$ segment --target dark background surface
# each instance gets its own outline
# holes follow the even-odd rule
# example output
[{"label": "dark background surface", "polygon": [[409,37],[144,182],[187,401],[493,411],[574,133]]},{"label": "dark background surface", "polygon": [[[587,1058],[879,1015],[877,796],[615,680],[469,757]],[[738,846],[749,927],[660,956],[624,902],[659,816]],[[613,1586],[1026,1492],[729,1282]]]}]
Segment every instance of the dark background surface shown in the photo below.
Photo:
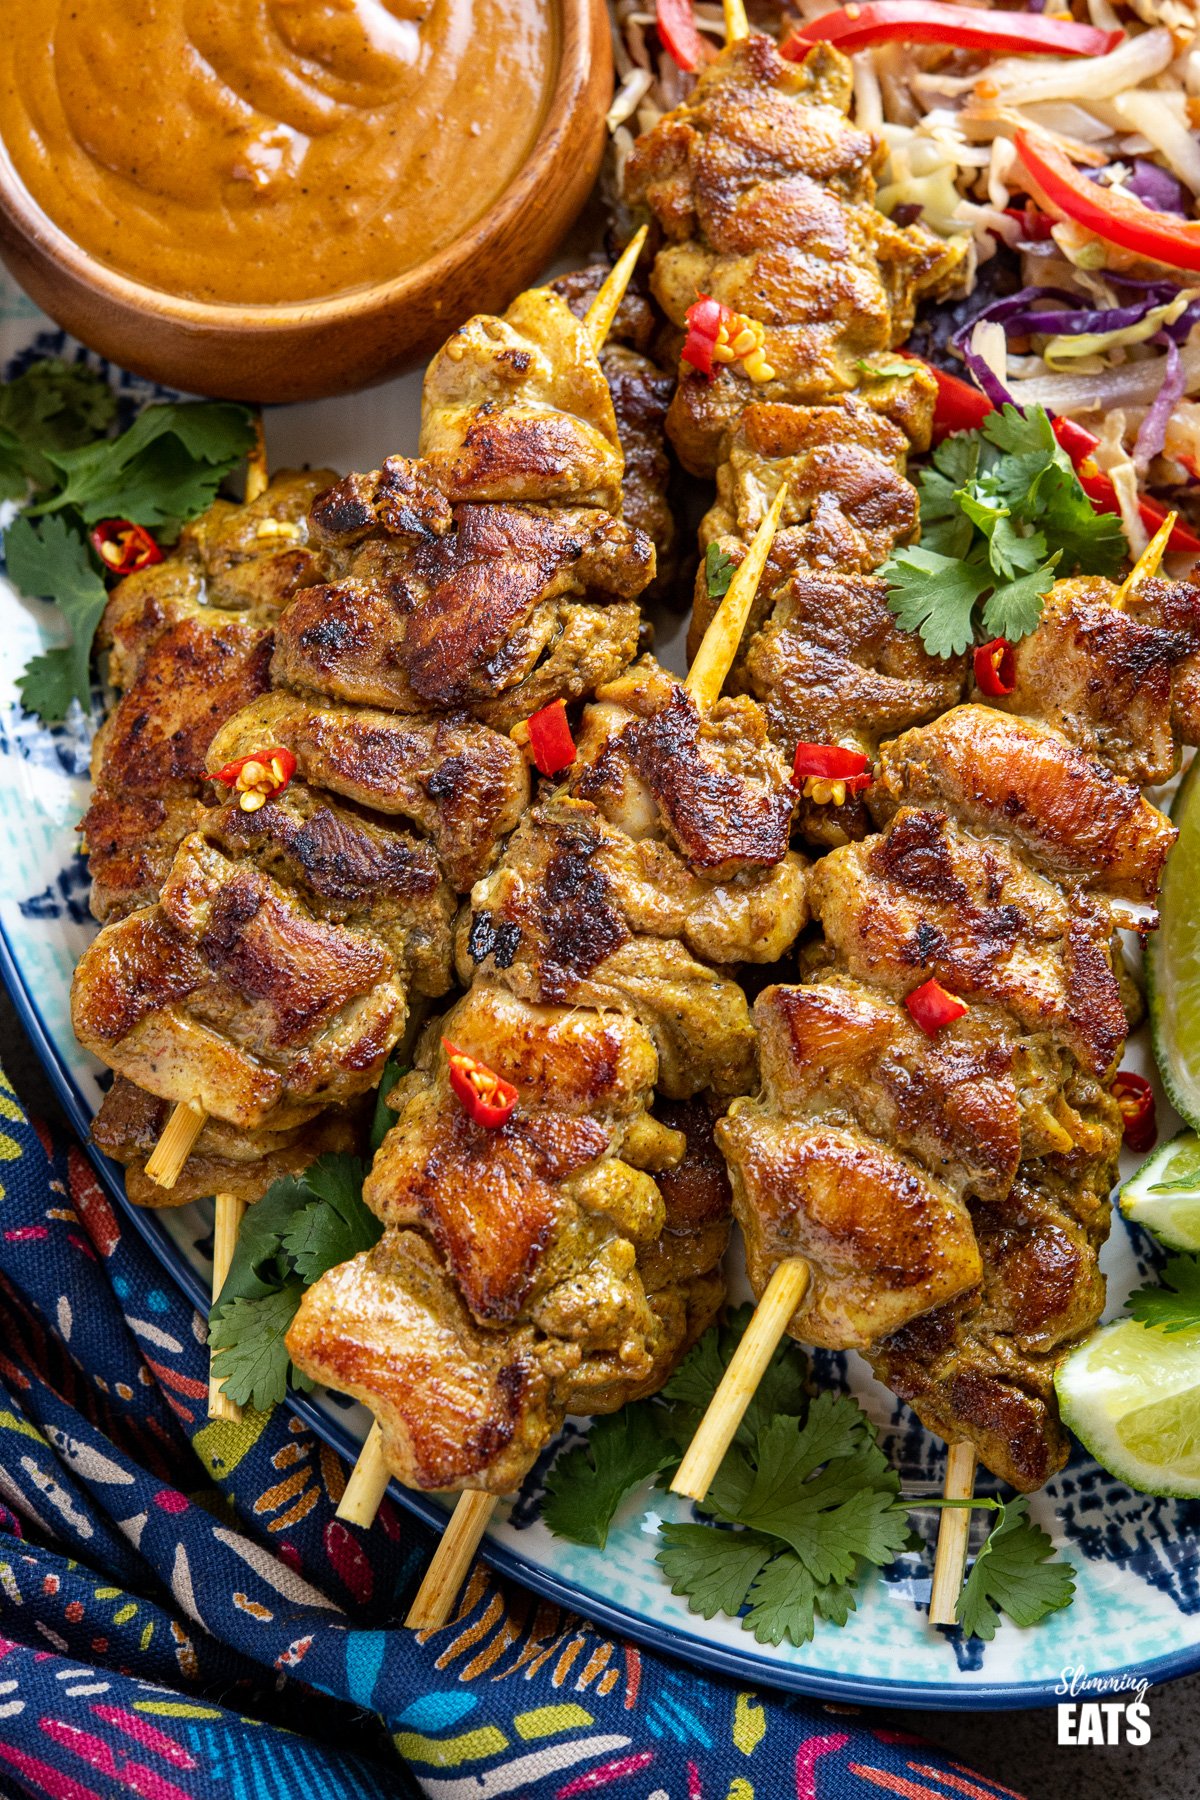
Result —
[{"label": "dark background surface", "polygon": [[[1146,1748],[1058,1746],[1055,1708],[981,1713],[905,1713],[872,1715],[874,1722],[924,1735],[958,1759],[1033,1800],[1135,1800],[1196,1800],[1200,1793],[1200,1674],[1150,1692],[1152,1740]],[[0,1061],[27,1107],[65,1130],[69,1129],[39,1063],[19,1025],[7,993],[0,986]],[[1110,1666],[1115,1659],[1112,1646],[1106,1646],[1097,1663]],[[830,1711],[844,1716],[853,1710],[839,1707]],[[763,1795],[760,1800],[778,1800],[782,1797]]]}]

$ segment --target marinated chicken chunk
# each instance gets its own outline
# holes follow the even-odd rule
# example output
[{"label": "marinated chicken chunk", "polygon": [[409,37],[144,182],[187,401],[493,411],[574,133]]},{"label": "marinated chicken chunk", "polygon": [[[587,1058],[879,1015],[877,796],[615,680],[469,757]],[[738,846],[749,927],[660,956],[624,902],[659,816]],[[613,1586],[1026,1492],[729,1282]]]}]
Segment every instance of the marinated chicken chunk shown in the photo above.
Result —
[{"label": "marinated chicken chunk", "polygon": [[493,861],[502,838],[514,827],[528,801],[528,772],[516,746],[493,730],[463,717],[416,717],[323,702],[280,690],[263,697],[231,719],[216,736],[209,752],[216,767],[269,745],[293,752],[300,780],[385,815],[408,820],[430,839],[448,880],[457,891],[465,891]]},{"label": "marinated chicken chunk", "polygon": [[632,204],[648,206],[668,241],[656,260],[651,287],[671,322],[682,330],[687,309],[701,292],[762,324],[771,379],[754,384],[738,362],[720,366],[713,381],[685,372],[672,403],[668,430],[686,468],[699,475],[714,470],[750,399],[820,403],[857,386],[859,361],[905,339],[918,294],[944,291],[962,257],[922,226],[896,227],[874,208],[875,178],[885,153],[878,139],[848,123],[852,73],[847,59],[819,45],[800,64],[787,61],[769,37],[753,34],[727,48],[702,72],[689,99],[640,138],[626,165],[626,194]]},{"label": "marinated chicken chunk", "polygon": [[[306,1295],[288,1336],[290,1354],[305,1371],[367,1401],[382,1424],[386,1460],[401,1480],[423,1487],[482,1486],[499,1493],[516,1487],[569,1411],[609,1411],[661,1385],[683,1351],[710,1322],[724,1291],[718,1267],[729,1225],[723,1195],[687,1176],[688,1134],[654,1121],[647,1110],[657,1074],[654,1046],[631,1017],[525,1004],[503,989],[477,981],[469,994],[423,1042],[415,1068],[392,1095],[400,1111],[363,1192],[388,1229],[376,1249],[322,1278]],[[470,1121],[449,1088],[447,1056],[438,1032],[518,1087],[518,1108],[498,1130]],[[669,1206],[657,1182],[664,1162],[681,1174]],[[659,1248],[666,1231],[675,1241],[667,1253]]]},{"label": "marinated chicken chunk", "polygon": [[99,642],[108,652],[108,678],[122,695],[93,742],[91,803],[81,825],[92,875],[92,910],[100,921],[154,900],[178,843],[197,823],[212,737],[224,720],[268,689],[273,627],[281,606],[298,587],[318,577],[320,556],[306,545],[305,511],[329,476],[321,471],[311,475],[279,474],[257,501],[240,508],[222,500],[182,530],[178,546],[164,561],[127,578],[113,590],[99,629]]},{"label": "marinated chicken chunk", "polygon": [[169,1103],[118,1075],[105,1097],[91,1127],[91,1139],[105,1154],[125,1166],[126,1195],[136,1206],[169,1207],[224,1193],[246,1204],[258,1200],[275,1181],[286,1175],[298,1176],[324,1153],[355,1153],[361,1136],[354,1112],[330,1106],[308,1123],[283,1130],[246,1130],[210,1116],[174,1186],[167,1190],[145,1176],[145,1164],[166,1125],[171,1109]]},{"label": "marinated chicken chunk", "polygon": [[903,805],[943,807],[968,829],[1007,839],[1045,874],[1109,900],[1151,904],[1157,894],[1162,868],[1176,833],[1169,821],[1130,784],[1117,779],[1048,727],[1032,721],[1008,717],[987,706],[963,705],[929,725],[907,733],[884,748],[869,803],[875,816],[884,821]]},{"label": "marinated chicken chunk", "polygon": [[635,600],[654,574],[654,546],[643,534],[598,508],[498,504],[457,506],[451,529],[412,541],[409,535],[372,537],[357,544],[340,579],[301,591],[279,622],[272,672],[274,683],[407,713],[466,709],[505,730],[552,698],[575,699],[623,668],[635,652],[640,614]]},{"label": "marinated chicken chunk", "polygon": [[424,383],[420,450],[442,492],[453,502],[511,500],[594,506],[620,516],[622,457],[612,399],[586,328],[561,297],[547,287],[522,292],[502,318],[479,314],[453,333],[430,363]]}]

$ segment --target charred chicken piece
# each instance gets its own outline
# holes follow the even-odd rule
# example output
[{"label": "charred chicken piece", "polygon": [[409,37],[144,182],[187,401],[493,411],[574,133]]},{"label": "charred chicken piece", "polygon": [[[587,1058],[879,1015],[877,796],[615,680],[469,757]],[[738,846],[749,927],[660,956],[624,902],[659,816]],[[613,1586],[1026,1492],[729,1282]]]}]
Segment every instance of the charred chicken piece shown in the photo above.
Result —
[{"label": "charred chicken piece", "polygon": [[177,547],[164,561],[127,578],[114,589],[100,626],[99,642],[108,652],[108,679],[122,695],[95,738],[92,761],[93,795],[82,825],[93,883],[91,910],[102,921],[154,900],[180,840],[198,822],[211,738],[227,717],[268,689],[274,620],[291,594],[320,575],[320,554],[307,544],[306,510],[330,478],[327,472],[278,475],[257,500],[242,508],[221,500],[183,529]]},{"label": "charred chicken piece", "polygon": [[858,386],[859,361],[905,340],[918,296],[944,291],[962,256],[922,226],[895,227],[874,206],[875,178],[885,152],[878,140],[847,123],[852,87],[850,63],[827,46],[816,46],[802,63],[789,62],[767,36],[754,34],[728,47],[702,73],[689,99],[639,140],[626,167],[626,191],[631,203],[648,207],[668,240],[656,259],[651,288],[672,323],[682,331],[688,307],[704,292],[760,325],[770,380],[755,384],[737,361],[718,367],[714,381],[686,371],[671,406],[669,432],[685,467],[697,475],[714,471],[751,398],[818,404]]},{"label": "charred chicken piece", "polygon": [[[570,1411],[609,1411],[661,1385],[680,1355],[712,1318],[724,1291],[718,1268],[728,1229],[721,1196],[679,1174],[673,1217],[656,1179],[640,1164],[687,1163],[676,1131],[653,1122],[648,1110],[656,1075],[654,1044],[639,1023],[626,1016],[528,1005],[501,988],[479,981],[419,1050],[417,1066],[395,1091],[401,1114],[378,1155],[364,1195],[388,1227],[378,1248],[321,1278],[307,1294],[288,1336],[289,1352],[305,1372],[369,1402],[383,1428],[387,1463],[410,1486],[512,1490]],[[441,1032],[519,1089],[520,1105],[503,1126],[490,1131],[467,1117],[450,1090]],[[657,1249],[668,1232],[674,1242],[668,1255]]]},{"label": "charred chicken piece", "polygon": [[[635,652],[640,615],[636,600],[654,573],[654,548],[648,537],[598,508],[506,503],[456,505],[449,529],[414,539],[406,530],[394,537],[384,515],[377,535],[363,539],[354,522],[347,526],[348,553],[341,579],[300,592],[279,623],[272,673],[274,683],[407,713],[465,709],[504,730],[555,698],[575,699],[624,667]],[[322,505],[326,519],[358,520],[354,504],[327,495]],[[379,476],[387,477],[401,459],[392,459]],[[328,522],[322,540],[336,548]]]}]

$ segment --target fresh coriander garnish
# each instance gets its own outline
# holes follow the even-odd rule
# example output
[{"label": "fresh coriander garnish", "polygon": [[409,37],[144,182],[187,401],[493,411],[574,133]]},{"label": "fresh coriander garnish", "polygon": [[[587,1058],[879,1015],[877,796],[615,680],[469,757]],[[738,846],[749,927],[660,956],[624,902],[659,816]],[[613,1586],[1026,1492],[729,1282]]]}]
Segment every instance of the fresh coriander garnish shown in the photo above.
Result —
[{"label": "fresh coriander garnish", "polygon": [[1200,1327],[1200,1256],[1181,1254],[1169,1258],[1164,1267],[1161,1286],[1144,1286],[1129,1295],[1125,1308],[1134,1319],[1147,1326],[1156,1326],[1169,1333]]},{"label": "fresh coriander garnish", "polygon": [[731,558],[720,546],[718,542],[714,541],[708,545],[705,556],[705,573],[707,593],[710,598],[718,599],[724,596],[730,585],[736,566]]},{"label": "fresh coriander garnish", "polygon": [[[843,1626],[856,1605],[856,1587],[870,1567],[885,1567],[921,1541],[909,1530],[908,1513],[937,1502],[906,1500],[865,1413],[853,1398],[826,1392],[810,1395],[807,1360],[791,1339],[778,1347],[702,1508],[712,1522],[664,1524],[658,1560],[676,1593],[705,1618],[725,1612],[763,1642],[803,1644],[812,1637],[818,1620]],[[555,1534],[603,1549],[619,1503],[642,1482],[676,1465],[702,1416],[752,1315],[746,1306],[703,1336],[659,1395],[592,1424],[587,1442],[561,1454],[547,1478],[543,1520]],[[998,1512],[997,1524],[975,1561],[959,1612],[967,1634],[994,1636],[999,1608],[1024,1626],[1071,1601],[1074,1569],[1051,1558],[1051,1540],[1030,1520],[1024,1498],[1007,1503],[984,1498],[970,1504]]]},{"label": "fresh coriander garnish", "polygon": [[1022,1495],[1009,1502],[991,1502],[998,1512],[997,1521],[975,1559],[965,1583],[957,1608],[957,1622],[966,1636],[993,1639],[1003,1613],[1024,1628],[1069,1605],[1074,1597],[1074,1566],[1054,1558],[1054,1546],[1048,1534],[1029,1517],[1027,1498]]},{"label": "fresh coriander garnish", "polygon": [[210,1340],[216,1373],[224,1378],[226,1394],[237,1403],[262,1409],[283,1400],[290,1377],[295,1386],[311,1385],[290,1363],[284,1339],[306,1288],[328,1270],[375,1245],[383,1229],[362,1201],[363,1166],[359,1159],[343,1154],[326,1154],[298,1177],[282,1177],[246,1213],[228,1275],[210,1312]]},{"label": "fresh coriander garnish", "polygon": [[893,358],[888,360],[872,361],[857,359],[855,366],[858,373],[863,379],[875,381],[894,380],[908,380],[916,375],[920,366],[915,360],[900,358]]},{"label": "fresh coriander garnish", "polygon": [[378,1150],[399,1114],[388,1105],[387,1097],[398,1081],[408,1071],[410,1064],[394,1054],[386,1062],[379,1084],[369,1137],[369,1145],[372,1156]]},{"label": "fresh coriander garnish", "polygon": [[928,652],[941,658],[963,652],[978,635],[1015,642],[1035,629],[1041,615],[1043,597],[1057,578],[1074,573],[1116,575],[1128,550],[1119,519],[1093,508],[1042,407],[1003,406],[975,430],[951,435],[934,451],[931,466],[920,473],[922,542],[897,549],[881,571],[889,583],[888,605],[904,628],[919,633]]},{"label": "fresh coriander garnish", "polygon": [[34,364],[13,381],[0,385],[0,499],[27,499],[24,510],[7,529],[4,546],[9,577],[20,592],[58,603],[71,629],[71,644],[33,657],[18,682],[24,707],[52,724],[62,721],[73,698],[89,699],[91,645],[107,599],[102,566],[88,542],[88,528],[108,518],[126,519],[173,538],[182,522],[208,507],[224,478],[241,461],[255,440],[251,415],[244,406],[219,402],[162,403],[147,407],[124,433],[112,439],[107,434],[116,412],[116,396],[99,375],[87,368],[47,362]]}]

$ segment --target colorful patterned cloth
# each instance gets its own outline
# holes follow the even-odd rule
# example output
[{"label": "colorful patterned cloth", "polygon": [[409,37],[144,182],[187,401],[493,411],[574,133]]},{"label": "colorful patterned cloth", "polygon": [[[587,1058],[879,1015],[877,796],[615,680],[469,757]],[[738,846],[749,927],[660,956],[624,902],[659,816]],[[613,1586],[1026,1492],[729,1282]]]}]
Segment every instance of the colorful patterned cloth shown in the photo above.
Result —
[{"label": "colorful patterned cloth", "polygon": [[207,1422],[204,1325],[111,1205],[83,1152],[35,1132],[0,1075],[0,1498],[0,1793],[66,1800],[285,1800],[316,1794],[371,1800],[407,1793],[436,1800],[564,1800],[600,1794],[624,1800],[852,1800],[885,1794],[924,1800],[1013,1800],[1011,1794],[906,1737],[808,1702],[739,1690],[604,1637],[581,1620],[475,1571],[450,1626],[418,1637],[401,1627],[406,1599],[431,1551],[431,1534],[388,1502],[369,1534],[345,1527],[333,1514],[346,1477],[341,1461],[284,1407],[234,1424]]}]

